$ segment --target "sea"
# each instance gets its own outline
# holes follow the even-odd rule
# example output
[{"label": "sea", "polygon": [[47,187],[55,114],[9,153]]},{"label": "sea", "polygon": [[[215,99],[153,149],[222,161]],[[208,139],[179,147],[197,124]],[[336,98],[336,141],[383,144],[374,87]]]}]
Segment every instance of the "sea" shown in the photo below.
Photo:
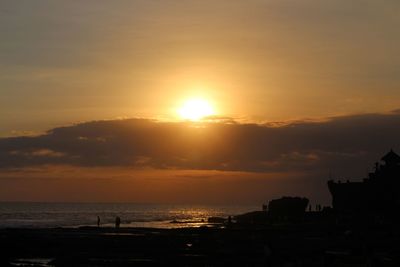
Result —
[{"label": "sea", "polygon": [[121,219],[121,223],[120,227],[141,227],[164,228],[199,227],[207,224],[208,217],[224,217],[233,216],[260,209],[258,205],[189,205],[151,204],[123,203],[64,203],[0,202],[0,228],[54,228],[58,227],[71,228],[76,228],[84,226],[97,226],[97,216],[100,216],[100,223],[101,227],[114,227],[117,215]]}]

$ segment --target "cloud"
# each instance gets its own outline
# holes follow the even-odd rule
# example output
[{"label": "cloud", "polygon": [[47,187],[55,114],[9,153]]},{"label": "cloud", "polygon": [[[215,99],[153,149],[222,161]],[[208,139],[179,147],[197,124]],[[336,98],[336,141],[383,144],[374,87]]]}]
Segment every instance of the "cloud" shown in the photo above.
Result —
[{"label": "cloud", "polygon": [[211,121],[200,124],[185,122],[162,122],[145,119],[130,119],[89,122],[53,129],[40,136],[25,136],[5,138],[0,139],[0,168],[17,168],[57,164],[85,167],[128,167],[132,168],[209,170],[260,172],[307,172],[319,171],[323,172],[336,171],[340,173],[344,170],[346,175],[361,175],[383,154],[391,148],[397,149],[400,132],[400,112],[386,114],[369,114],[335,117],[320,121],[302,121],[267,124],[254,124],[232,123],[231,120]]},{"label": "cloud", "polygon": [[19,150],[10,151],[10,153],[9,154],[13,156],[17,155],[22,155],[25,157],[62,157],[66,154],[59,152],[58,152],[48,149],[35,149],[37,150],[29,151],[17,151]]},{"label": "cloud", "polygon": [[224,201],[229,204],[238,201],[260,203],[265,200],[283,195],[299,195],[308,197],[317,203],[329,203],[330,199],[326,184],[328,177],[353,180],[364,178],[373,168],[376,161],[391,148],[400,151],[399,141],[400,131],[400,112],[383,114],[364,114],[327,118],[317,121],[299,121],[258,124],[234,122],[230,119],[208,121],[200,124],[185,122],[163,122],[145,119],[126,119],[88,122],[53,129],[41,135],[0,138],[0,181],[3,189],[2,200],[51,200],[96,201],[104,198],[110,201],[190,201],[195,203]]}]

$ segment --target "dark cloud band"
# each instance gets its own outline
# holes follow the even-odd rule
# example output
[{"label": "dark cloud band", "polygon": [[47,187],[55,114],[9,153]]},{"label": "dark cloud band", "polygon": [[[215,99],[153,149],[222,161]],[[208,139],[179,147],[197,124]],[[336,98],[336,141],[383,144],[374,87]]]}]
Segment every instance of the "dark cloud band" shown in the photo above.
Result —
[{"label": "dark cloud band", "polygon": [[56,128],[43,135],[34,137],[17,137],[0,139],[0,168],[13,168],[50,164],[67,164],[79,166],[126,166],[138,168],[223,170],[238,171],[272,172],[300,170],[336,169],[345,168],[352,169],[359,168],[363,169],[389,149],[397,147],[400,134],[400,113],[394,112],[389,114],[371,114],[336,117],[320,122],[299,122],[280,124],[244,124],[222,121],[198,124],[181,122],[182,123],[160,122],[143,119],[133,119],[89,122],[65,127]]}]

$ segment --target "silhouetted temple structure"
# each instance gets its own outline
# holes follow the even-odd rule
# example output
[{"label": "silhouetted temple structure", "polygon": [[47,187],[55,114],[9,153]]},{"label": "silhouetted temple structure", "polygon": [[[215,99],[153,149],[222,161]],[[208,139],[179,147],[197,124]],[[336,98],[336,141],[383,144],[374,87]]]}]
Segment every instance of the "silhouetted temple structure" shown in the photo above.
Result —
[{"label": "silhouetted temple structure", "polygon": [[375,215],[394,216],[398,217],[398,213],[400,206],[400,156],[392,150],[381,158],[384,163],[385,164],[375,163],[375,172],[369,173],[369,177],[360,182],[335,182],[332,180],[328,181],[328,186],[332,196],[332,204],[335,211],[345,214],[362,214]]}]

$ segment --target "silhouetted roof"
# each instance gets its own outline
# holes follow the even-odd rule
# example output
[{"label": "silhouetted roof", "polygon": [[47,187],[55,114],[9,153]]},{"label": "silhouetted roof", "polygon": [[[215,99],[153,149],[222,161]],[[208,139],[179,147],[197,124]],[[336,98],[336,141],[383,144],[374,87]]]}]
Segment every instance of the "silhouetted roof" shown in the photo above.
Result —
[{"label": "silhouetted roof", "polygon": [[392,150],[389,150],[391,151],[386,154],[386,155],[381,158],[382,160],[383,161],[387,163],[400,163],[400,156],[397,154]]}]

